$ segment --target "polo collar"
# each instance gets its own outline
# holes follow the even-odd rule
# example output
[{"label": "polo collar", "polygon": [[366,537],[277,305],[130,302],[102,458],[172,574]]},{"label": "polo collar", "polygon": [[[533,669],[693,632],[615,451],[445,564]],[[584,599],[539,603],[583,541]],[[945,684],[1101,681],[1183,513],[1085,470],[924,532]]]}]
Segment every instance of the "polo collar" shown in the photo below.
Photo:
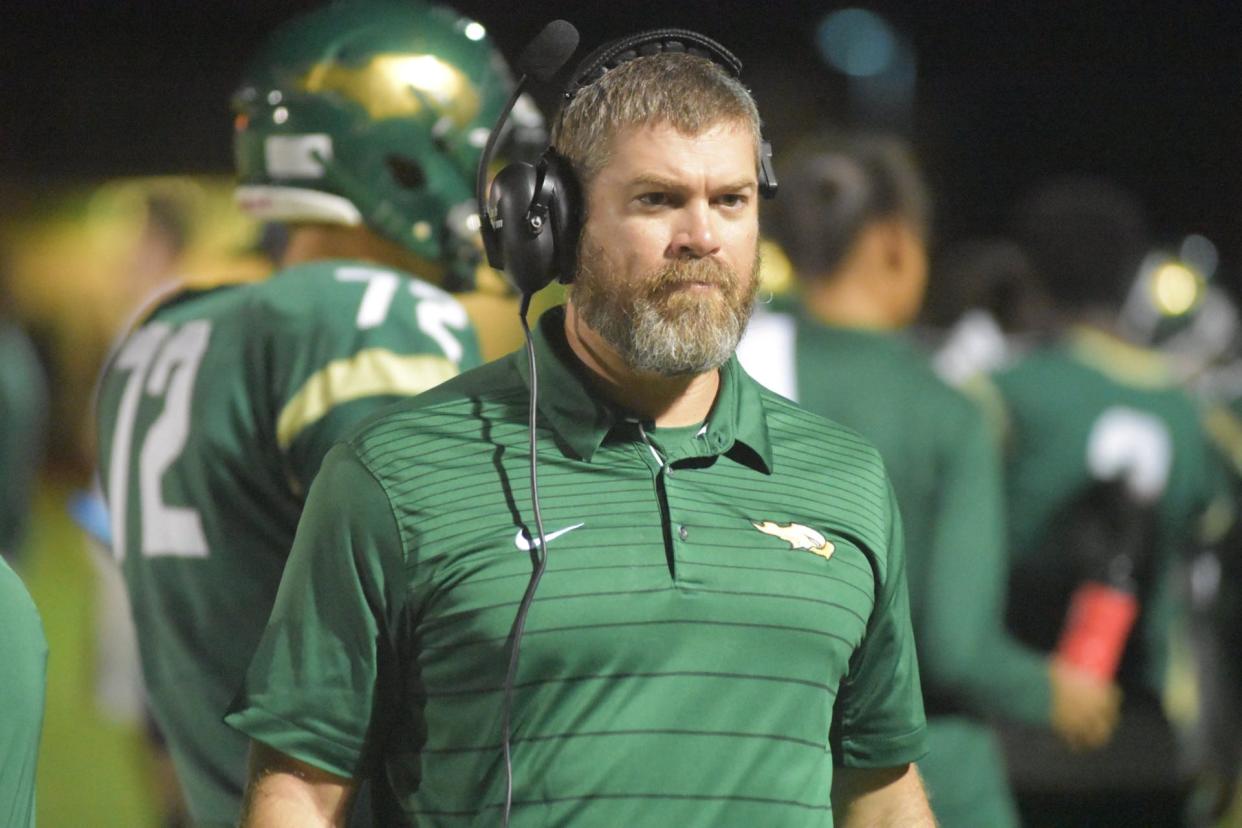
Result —
[{"label": "polo collar", "polygon": [[[589,387],[585,368],[573,353],[566,339],[564,305],[543,312],[533,332],[539,391],[538,409],[541,416],[565,446],[576,456],[589,462],[611,431],[632,419],[625,411],[593,395]],[[716,399],[706,420],[703,439],[695,442],[703,447],[702,456],[726,455],[739,462],[766,473],[772,473],[773,455],[760,388],[732,356],[721,369],[721,380]],[[523,349],[513,355],[518,373],[529,390],[530,382],[528,359]]]}]

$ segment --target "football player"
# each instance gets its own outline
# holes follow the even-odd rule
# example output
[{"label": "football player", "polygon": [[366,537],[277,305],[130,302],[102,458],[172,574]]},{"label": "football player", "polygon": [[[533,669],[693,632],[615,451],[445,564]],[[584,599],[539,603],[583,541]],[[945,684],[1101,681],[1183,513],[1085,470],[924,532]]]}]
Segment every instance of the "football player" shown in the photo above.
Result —
[{"label": "football player", "polygon": [[325,452],[353,423],[400,397],[416,394],[479,362],[479,346],[463,305],[445,290],[467,286],[478,262],[472,176],[489,131],[510,89],[508,73],[481,25],[442,7],[414,3],[368,2],[330,6],[294,20],[276,33],[247,71],[234,100],[238,202],[254,217],[288,225],[288,240],[276,275],[256,284],[166,293],[115,350],[101,380],[97,412],[100,476],[109,507],[113,549],[128,584],[151,708],[169,746],[193,819],[200,825],[235,825],[245,777],[247,738],[222,724],[269,613],[307,490]]},{"label": "football player", "polygon": [[[1053,815],[1059,824],[1173,824],[1180,822],[1187,784],[1175,766],[1177,746],[1161,698],[1169,667],[1171,632],[1183,611],[1177,572],[1201,544],[1228,529],[1231,517],[1224,472],[1202,429],[1199,411],[1167,358],[1148,348],[1120,312],[1150,245],[1144,209],[1135,197],[1107,179],[1078,176],[1045,181],[1017,206],[1015,231],[1052,297],[1058,328],[1055,340],[994,376],[1005,413],[1007,502],[1011,559],[1009,627],[1034,646],[1051,646],[1061,639],[1068,606],[1076,606],[1070,618],[1088,615],[1069,599],[1082,581],[1097,581],[1118,595],[1129,593],[1138,615],[1128,639],[1112,642],[1120,663],[1116,678],[1125,695],[1119,727],[1107,751],[1088,758],[1067,753],[1020,730],[1006,733],[1015,781],[1027,820],[1038,825]],[[1132,547],[1114,538],[1103,556],[1076,542],[1067,516],[1104,484],[1112,484],[1155,521],[1143,544]],[[1057,796],[1045,796],[1049,784],[1059,786]]]}]

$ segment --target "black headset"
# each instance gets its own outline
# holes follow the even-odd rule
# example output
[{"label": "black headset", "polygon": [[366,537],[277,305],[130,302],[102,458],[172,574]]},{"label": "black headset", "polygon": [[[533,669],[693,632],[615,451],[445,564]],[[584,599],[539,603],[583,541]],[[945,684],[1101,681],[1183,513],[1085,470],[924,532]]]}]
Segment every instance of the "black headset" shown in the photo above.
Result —
[{"label": "black headset", "polygon": [[[480,198],[480,224],[489,265],[504,272],[513,286],[526,297],[556,280],[568,285],[574,277],[583,212],[582,193],[570,164],[550,145],[535,164],[520,162],[507,165],[494,177],[485,206]],[[668,53],[687,53],[711,60],[738,79],[743,64],[717,41],[685,29],[665,28],[635,34],[606,44],[591,52],[574,70],[564,88],[562,107],[580,90],[601,78],[607,71],[635,58]],[[770,142],[760,140],[759,193],[766,198],[775,197],[777,186]],[[564,49],[564,43],[544,36],[546,29],[528,48],[519,63],[529,63],[538,43],[548,55]],[[479,164],[480,196],[484,171],[492,153],[490,144]],[[498,135],[508,112],[506,108],[491,135]],[[538,76],[554,74],[542,66],[527,73]],[[564,55],[556,54],[561,66],[575,47],[570,46]],[[545,66],[557,61],[544,59]]]}]

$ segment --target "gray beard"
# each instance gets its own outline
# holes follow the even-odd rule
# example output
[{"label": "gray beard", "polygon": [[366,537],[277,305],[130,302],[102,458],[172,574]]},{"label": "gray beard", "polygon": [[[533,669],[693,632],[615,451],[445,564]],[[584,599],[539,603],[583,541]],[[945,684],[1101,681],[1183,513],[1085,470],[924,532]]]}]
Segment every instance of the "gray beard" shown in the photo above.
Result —
[{"label": "gray beard", "polygon": [[742,319],[731,313],[722,319],[713,318],[705,303],[697,303],[671,318],[666,318],[651,301],[641,298],[636,300],[630,315],[613,305],[602,305],[588,313],[579,306],[584,321],[618,352],[629,366],[636,371],[671,377],[695,375],[717,369],[728,360],[736,348],[750,316],[748,311]]},{"label": "gray beard", "polygon": [[[594,267],[603,260],[602,254],[583,239],[583,254],[572,290],[572,300],[577,313],[634,371],[672,377],[700,374],[715,370],[727,362],[734,352],[753,311],[758,282],[758,258],[753,266],[748,290],[742,286],[741,279],[726,266],[710,260],[681,260],[645,278],[642,285],[620,285]],[[720,295],[700,298],[683,294],[671,294],[660,284],[687,280],[697,275],[721,285]]]}]

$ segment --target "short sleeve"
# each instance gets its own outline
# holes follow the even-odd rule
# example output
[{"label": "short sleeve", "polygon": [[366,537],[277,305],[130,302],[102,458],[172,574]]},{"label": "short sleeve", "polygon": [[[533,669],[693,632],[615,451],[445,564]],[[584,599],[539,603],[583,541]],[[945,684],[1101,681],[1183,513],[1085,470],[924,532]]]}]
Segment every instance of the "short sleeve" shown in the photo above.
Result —
[{"label": "short sleeve", "polygon": [[887,565],[874,564],[877,586],[876,603],[863,640],[851,659],[849,672],[841,685],[835,705],[830,740],[835,764],[864,768],[897,766],[916,761],[927,752],[926,726],[913,633],[911,626],[902,530],[899,513],[890,486],[888,496],[889,529],[885,549],[873,550]]},{"label": "short sleeve", "polygon": [[372,734],[386,732],[386,718],[396,707],[391,684],[397,672],[394,665],[399,646],[395,632],[404,594],[399,535],[386,493],[346,443],[329,452],[309,494],[271,616],[227,723],[253,738],[295,758],[346,778],[364,775]]}]

